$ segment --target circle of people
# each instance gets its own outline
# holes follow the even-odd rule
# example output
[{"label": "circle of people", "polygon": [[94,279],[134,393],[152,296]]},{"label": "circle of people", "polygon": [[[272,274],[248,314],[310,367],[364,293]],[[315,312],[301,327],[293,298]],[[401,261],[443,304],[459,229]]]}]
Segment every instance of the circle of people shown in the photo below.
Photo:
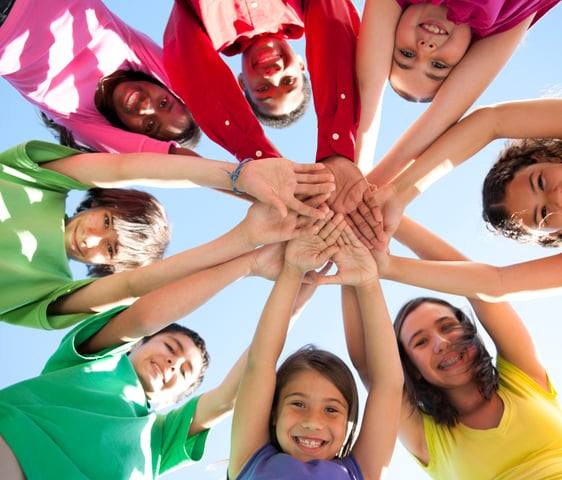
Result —
[{"label": "circle of people", "polygon": [[[562,164],[561,99],[548,98],[507,102],[467,111],[508,61],[528,29],[559,2],[555,0],[366,0],[362,15],[350,0],[258,0],[254,2],[175,0],[161,47],[121,20],[99,0],[4,0],[0,2],[0,75],[37,108],[61,144],[32,140],[0,153],[0,222],[3,274],[0,320],[16,325],[46,330],[71,328],[38,376],[0,390],[0,478],[7,479],[151,478],[202,459],[210,428],[233,410],[228,479],[370,479],[383,477],[398,438],[425,472],[435,479],[562,479],[562,416],[557,396],[524,322],[505,300],[561,287],[556,257],[500,267],[475,263],[402,212],[429,185],[497,138],[511,139],[483,181],[483,217],[489,226],[513,240],[557,247],[562,238]],[[248,348],[215,389],[194,395],[210,361],[203,338],[178,322],[231,283],[250,274],[276,280]],[[245,220],[212,242],[163,258],[171,234],[164,208],[153,195],[126,186],[187,187],[193,184],[217,189],[251,202]],[[336,355],[307,344],[277,366],[290,327],[320,284],[341,284],[343,321],[349,356],[368,394],[362,406],[351,369]],[[387,83],[406,100],[432,103],[370,171],[360,168],[373,162],[383,93]],[[282,129],[299,121],[312,99],[318,122],[316,163],[300,164],[287,159],[267,138],[261,125]],[[479,322],[496,345],[497,359],[487,351],[474,322],[461,308],[436,297],[415,298],[404,305],[393,323],[386,308],[381,278],[467,297]],[[239,163],[202,158],[196,153],[200,132],[235,156]],[[65,217],[66,198],[71,190],[87,191],[74,216]],[[391,237],[408,247],[419,259],[397,257],[388,250]],[[68,259],[88,264],[88,278],[73,280]],[[306,34],[306,67],[289,43]],[[220,56],[241,55],[241,73],[237,78]],[[182,402],[164,414],[156,410]]]}]

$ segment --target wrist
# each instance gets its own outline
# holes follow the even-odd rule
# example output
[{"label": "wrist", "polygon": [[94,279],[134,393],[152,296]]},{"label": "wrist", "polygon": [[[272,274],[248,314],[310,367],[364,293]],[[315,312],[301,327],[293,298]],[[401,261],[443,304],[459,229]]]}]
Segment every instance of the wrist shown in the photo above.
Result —
[{"label": "wrist", "polygon": [[297,277],[301,279],[303,278],[306,272],[306,271],[297,265],[292,263],[289,261],[285,260],[283,267],[283,272],[286,276]]},{"label": "wrist", "polygon": [[246,192],[242,186],[244,182],[239,178],[242,173],[243,169],[247,164],[254,159],[249,157],[241,161],[232,172],[229,172],[228,174],[231,180],[232,187],[232,191],[236,194],[241,195]]}]

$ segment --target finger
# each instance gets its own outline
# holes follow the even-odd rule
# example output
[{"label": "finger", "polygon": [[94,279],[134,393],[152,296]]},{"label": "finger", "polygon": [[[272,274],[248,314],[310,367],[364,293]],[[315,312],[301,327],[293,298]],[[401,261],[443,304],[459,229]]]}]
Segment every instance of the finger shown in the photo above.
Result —
[{"label": "finger", "polygon": [[338,284],[338,285],[342,283],[341,278],[338,274],[337,272],[336,274],[332,275],[328,275],[321,277],[316,280],[316,284],[319,285],[333,285]]},{"label": "finger", "polygon": [[336,187],[333,182],[327,182],[310,184],[300,182],[295,185],[294,191],[296,195],[302,195],[311,196],[319,194],[330,193],[334,191]]},{"label": "finger", "polygon": [[316,208],[321,205],[326,203],[329,198],[330,198],[331,194],[331,193],[332,192],[328,193],[316,195],[312,197],[298,197],[300,201],[302,201],[308,205],[313,207]]},{"label": "finger", "polygon": [[297,198],[293,198],[292,200],[287,203],[287,206],[298,214],[316,219],[321,219],[325,218],[325,212],[296,199]]},{"label": "finger", "polygon": [[338,238],[340,237],[341,233],[347,224],[342,215],[340,223],[334,222],[335,218],[329,223],[335,227],[330,230],[328,234],[323,240],[329,245],[335,244]]},{"label": "finger", "polygon": [[333,244],[329,246],[326,249],[320,253],[319,257],[322,264],[326,263],[326,262],[332,258],[332,256],[338,252],[340,247],[334,244]]},{"label": "finger", "polygon": [[350,222],[349,225],[355,235],[359,240],[364,245],[370,250],[374,248],[375,248],[375,246],[376,238],[373,238],[372,241],[365,237],[362,233],[356,226],[354,223]]},{"label": "finger", "polygon": [[373,248],[373,242],[376,241],[376,235],[371,226],[365,221],[363,217],[358,211],[354,211],[349,214],[350,219],[349,224],[353,226],[353,231],[358,238],[369,248]]},{"label": "finger", "polygon": [[308,174],[311,176],[309,177],[326,175],[333,180],[333,175],[330,171],[324,164],[320,163],[302,163],[292,162],[292,167],[293,171],[297,174],[297,177]]}]

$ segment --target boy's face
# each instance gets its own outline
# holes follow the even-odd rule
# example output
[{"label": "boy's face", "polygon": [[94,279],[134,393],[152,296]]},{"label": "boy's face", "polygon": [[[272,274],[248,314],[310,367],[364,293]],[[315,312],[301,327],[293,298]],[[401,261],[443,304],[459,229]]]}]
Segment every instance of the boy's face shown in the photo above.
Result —
[{"label": "boy's face", "polygon": [[113,225],[113,214],[110,209],[102,207],[88,209],[79,213],[66,222],[64,234],[65,250],[69,258],[88,264],[112,264],[119,251],[118,237]]},{"label": "boy's face", "polygon": [[166,141],[176,138],[186,130],[192,120],[187,107],[168,90],[156,84],[145,81],[123,81],[115,87],[112,97],[112,104],[115,111],[120,120],[130,131],[146,135],[150,137]]},{"label": "boy's face", "polygon": [[242,72],[238,77],[240,86],[249,96],[260,111],[265,114],[278,116],[290,113],[298,107],[303,99],[303,78],[304,64],[302,59],[290,46],[286,40],[272,36],[263,36],[251,44],[242,55]]},{"label": "boy's face", "polygon": [[138,376],[149,401],[157,404],[161,407],[175,403],[193,384],[198,378],[203,365],[203,359],[200,350],[190,338],[184,334],[177,332],[167,332],[157,335],[145,342],[137,344],[129,354],[129,359]]},{"label": "boy's face", "polygon": [[436,6],[426,3],[421,3],[408,6],[403,12],[396,29],[393,57],[389,80],[393,88],[405,97],[417,101],[427,101],[433,97],[446,77],[463,57],[471,43],[471,30],[467,24],[456,25],[447,19],[447,7],[442,5]]}]

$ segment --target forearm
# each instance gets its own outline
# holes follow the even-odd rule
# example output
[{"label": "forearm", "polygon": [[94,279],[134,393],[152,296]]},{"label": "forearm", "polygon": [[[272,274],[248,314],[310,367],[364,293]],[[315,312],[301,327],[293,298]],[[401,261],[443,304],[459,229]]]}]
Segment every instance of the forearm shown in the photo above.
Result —
[{"label": "forearm", "polygon": [[210,160],[196,156],[150,153],[125,154],[95,153],[77,155],[42,164],[43,167],[56,171],[89,186],[95,186],[104,188],[129,186],[133,184],[142,186],[184,188],[196,185],[232,190],[232,183],[229,175],[238,165],[229,162]]},{"label": "forearm", "polygon": [[342,286],[342,310],[346,343],[350,360],[357,371],[364,385],[368,388],[370,381],[367,366],[365,340],[361,311],[355,287],[347,286]]},{"label": "forearm", "polygon": [[60,314],[104,311],[115,305],[131,303],[135,299],[160,287],[191,274],[235,258],[254,249],[256,245],[251,242],[242,223],[220,237],[207,243],[166,258],[153,264],[133,270],[119,273],[100,278],[88,285],[60,299],[50,307],[49,312],[53,314]]},{"label": "forearm", "polygon": [[357,297],[360,306],[363,323],[364,343],[366,347],[366,361],[368,372],[372,387],[394,388],[397,392],[401,391],[403,383],[402,370],[398,353],[397,343],[380,282],[376,279],[366,284],[356,287]]}]

